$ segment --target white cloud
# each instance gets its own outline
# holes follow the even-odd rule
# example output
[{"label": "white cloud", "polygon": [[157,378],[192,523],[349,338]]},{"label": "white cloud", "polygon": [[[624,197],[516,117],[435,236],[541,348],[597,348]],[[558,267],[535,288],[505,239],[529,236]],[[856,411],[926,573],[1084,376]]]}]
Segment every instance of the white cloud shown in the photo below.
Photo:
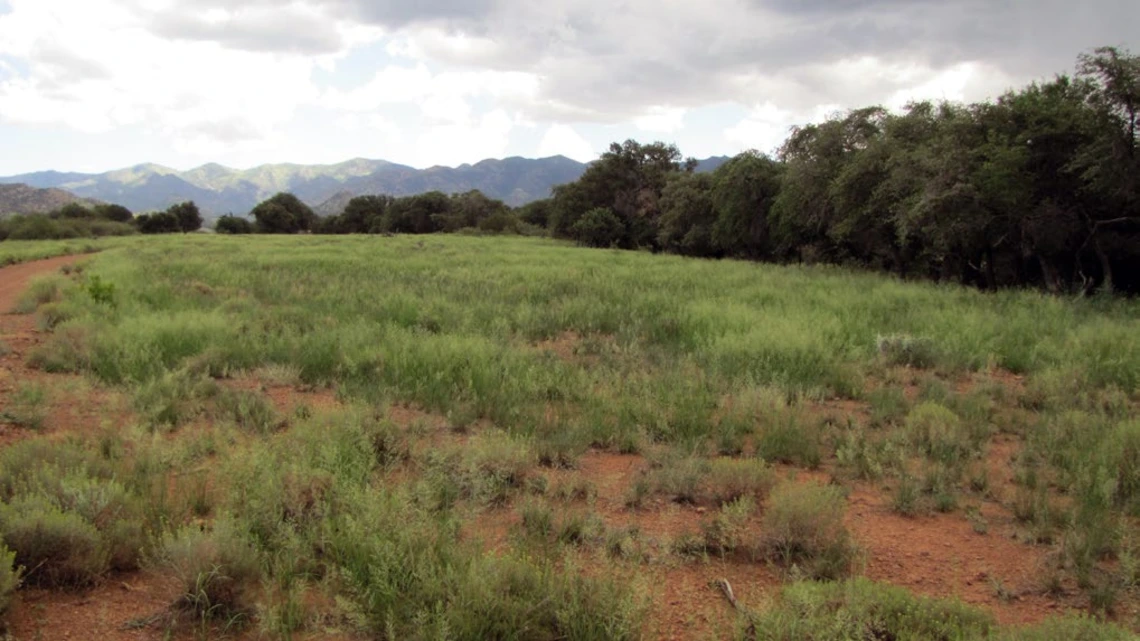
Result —
[{"label": "white cloud", "polygon": [[794,126],[821,121],[840,108],[836,105],[818,105],[811,112],[799,114],[780,108],[770,101],[755,107],[746,118],[724,131],[725,139],[743,149],[754,149],[772,156],[782,144]]},{"label": "white cloud", "polygon": [[427,128],[417,139],[415,148],[416,162],[419,166],[440,165],[457,165],[505,155],[509,142],[509,137],[515,122],[500,108],[486,114],[473,124],[458,124],[440,125]]},{"label": "white cloud", "polygon": [[673,133],[683,128],[686,110],[682,108],[674,108],[662,106],[653,106],[643,114],[633,119],[634,126],[643,131],[657,133]]},{"label": "white cloud", "polygon": [[0,120],[17,124],[61,124],[86,132],[105,132],[120,126],[141,125],[171,138],[175,146],[186,150],[223,149],[224,143],[267,136],[274,128],[291,120],[297,107],[313,101],[317,94],[311,82],[312,58],[267,52],[234,51],[214,42],[165,39],[147,30],[140,16],[128,10],[131,5],[107,0],[13,0],[11,13],[0,16],[0,52],[26,61],[30,73],[0,82]]},{"label": "white cloud", "polygon": [[598,155],[591,145],[569,125],[556,124],[549,127],[542,138],[537,151],[538,157],[546,157],[558,155],[562,155],[580,162],[588,162],[596,159]]}]

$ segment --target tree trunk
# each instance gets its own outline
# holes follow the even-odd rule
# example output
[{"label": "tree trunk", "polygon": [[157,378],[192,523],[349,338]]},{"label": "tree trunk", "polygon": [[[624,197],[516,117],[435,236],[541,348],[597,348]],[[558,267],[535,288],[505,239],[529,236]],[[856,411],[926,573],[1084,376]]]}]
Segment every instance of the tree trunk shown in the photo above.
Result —
[{"label": "tree trunk", "polygon": [[1111,261],[1100,245],[1098,240],[1094,240],[1093,247],[1098,258],[1101,264],[1103,278],[1100,289],[1103,293],[1112,294],[1114,290],[1113,275]]},{"label": "tree trunk", "polygon": [[985,255],[985,273],[987,289],[991,291],[996,291],[997,289],[994,259],[994,252],[992,248],[987,248]]},{"label": "tree trunk", "polygon": [[1057,294],[1061,294],[1061,283],[1057,271],[1044,257],[1039,255],[1038,258],[1042,271],[1042,275],[1047,289],[1050,293]]}]

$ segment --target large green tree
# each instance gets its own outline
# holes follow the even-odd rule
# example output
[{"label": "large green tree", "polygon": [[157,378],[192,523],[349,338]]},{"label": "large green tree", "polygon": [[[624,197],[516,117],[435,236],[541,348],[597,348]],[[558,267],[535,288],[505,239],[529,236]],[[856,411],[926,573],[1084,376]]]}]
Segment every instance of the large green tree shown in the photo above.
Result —
[{"label": "large green tree", "polygon": [[259,232],[273,234],[292,234],[309,231],[313,228],[317,221],[317,216],[310,207],[301,201],[294,194],[282,192],[277,194],[254,207],[250,214],[256,221]]}]

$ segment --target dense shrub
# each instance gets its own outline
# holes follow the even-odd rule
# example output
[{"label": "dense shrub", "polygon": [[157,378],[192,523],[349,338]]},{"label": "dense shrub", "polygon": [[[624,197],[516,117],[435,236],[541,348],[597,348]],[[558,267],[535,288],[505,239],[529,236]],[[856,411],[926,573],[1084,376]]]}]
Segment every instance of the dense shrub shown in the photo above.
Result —
[{"label": "dense shrub", "polygon": [[0,536],[8,547],[15,552],[17,563],[28,570],[23,580],[28,584],[44,587],[80,587],[92,584],[110,568],[110,553],[95,527],[78,514],[65,512],[49,498],[38,495],[22,495],[8,503],[0,505]]},{"label": "dense shrub", "polygon": [[32,215],[16,216],[0,219],[0,240],[39,240],[85,238],[93,238],[111,236],[125,236],[138,233],[134,226],[123,222],[94,218],[66,218],[54,219],[47,215],[33,214]]},{"label": "dense shrub", "polygon": [[586,212],[571,226],[569,231],[572,238],[582,245],[602,248],[615,246],[621,242],[625,234],[625,225],[619,217],[607,208],[595,208]]},{"label": "dense shrub", "polygon": [[227,234],[250,234],[256,231],[255,224],[246,218],[229,215],[218,218],[215,224],[215,229],[218,233]]}]

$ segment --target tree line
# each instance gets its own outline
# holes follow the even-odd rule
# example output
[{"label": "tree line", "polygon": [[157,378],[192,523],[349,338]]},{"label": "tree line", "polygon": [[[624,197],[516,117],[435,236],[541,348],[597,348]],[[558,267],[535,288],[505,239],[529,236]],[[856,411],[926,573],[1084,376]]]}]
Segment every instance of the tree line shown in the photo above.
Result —
[{"label": "tree line", "polygon": [[[728,257],[771,262],[831,263],[887,271],[905,278],[925,278],[986,288],[1037,287],[1053,292],[1140,291],[1140,158],[1137,135],[1140,106],[1140,57],[1106,46],[1079,56],[1075,75],[1060,75],[979,103],[914,102],[897,114],[878,106],[851,110],[794,130],[774,158],[752,151],[736,156],[711,173],[695,173],[696,163],[670,144],[614,143],[577,181],[554,188],[552,197],[513,210],[476,192],[452,196],[436,192],[405,198],[366,195],[352,200],[342,215],[319,220],[309,212],[297,219],[315,233],[428,233],[476,226],[511,232],[531,225],[586,246],[649,250],[712,258]],[[276,221],[289,219],[280,209],[297,209],[293,199],[254,210],[260,230],[283,230]]]},{"label": "tree line", "polygon": [[852,110],[794,130],[774,159],[752,151],[739,155],[710,174],[696,174],[674,145],[615,143],[578,181],[556,188],[551,199],[523,207],[522,218],[544,224],[553,235],[597,247],[643,248],[703,257],[733,257],[776,262],[821,262],[851,265],[993,289],[1017,286],[1041,287],[1053,292],[1140,291],[1140,159],[1137,136],[1140,101],[1140,57],[1108,46],[1080,56],[1076,75],[1035,83],[991,101],[972,104],[915,102],[897,114],[877,106]]},{"label": "tree line", "polygon": [[230,215],[219,218],[215,227],[219,233],[308,233],[330,234],[377,233],[381,234],[398,233],[421,234],[475,229],[492,233],[520,233],[525,226],[512,209],[500,200],[490,198],[476,189],[467,192],[449,195],[436,191],[411,196],[365,195],[351,198],[340,215],[320,217],[307,205],[291,193],[280,193],[257,205],[250,213],[250,219]]},{"label": "tree line", "polygon": [[0,220],[0,240],[30,240],[86,238],[129,235],[139,233],[147,234],[189,232],[202,228],[203,220],[198,208],[191,200],[173,205],[163,212],[135,215],[128,208],[115,204],[100,204],[89,206],[77,202],[68,204],[45,214],[32,214],[11,216]]}]

